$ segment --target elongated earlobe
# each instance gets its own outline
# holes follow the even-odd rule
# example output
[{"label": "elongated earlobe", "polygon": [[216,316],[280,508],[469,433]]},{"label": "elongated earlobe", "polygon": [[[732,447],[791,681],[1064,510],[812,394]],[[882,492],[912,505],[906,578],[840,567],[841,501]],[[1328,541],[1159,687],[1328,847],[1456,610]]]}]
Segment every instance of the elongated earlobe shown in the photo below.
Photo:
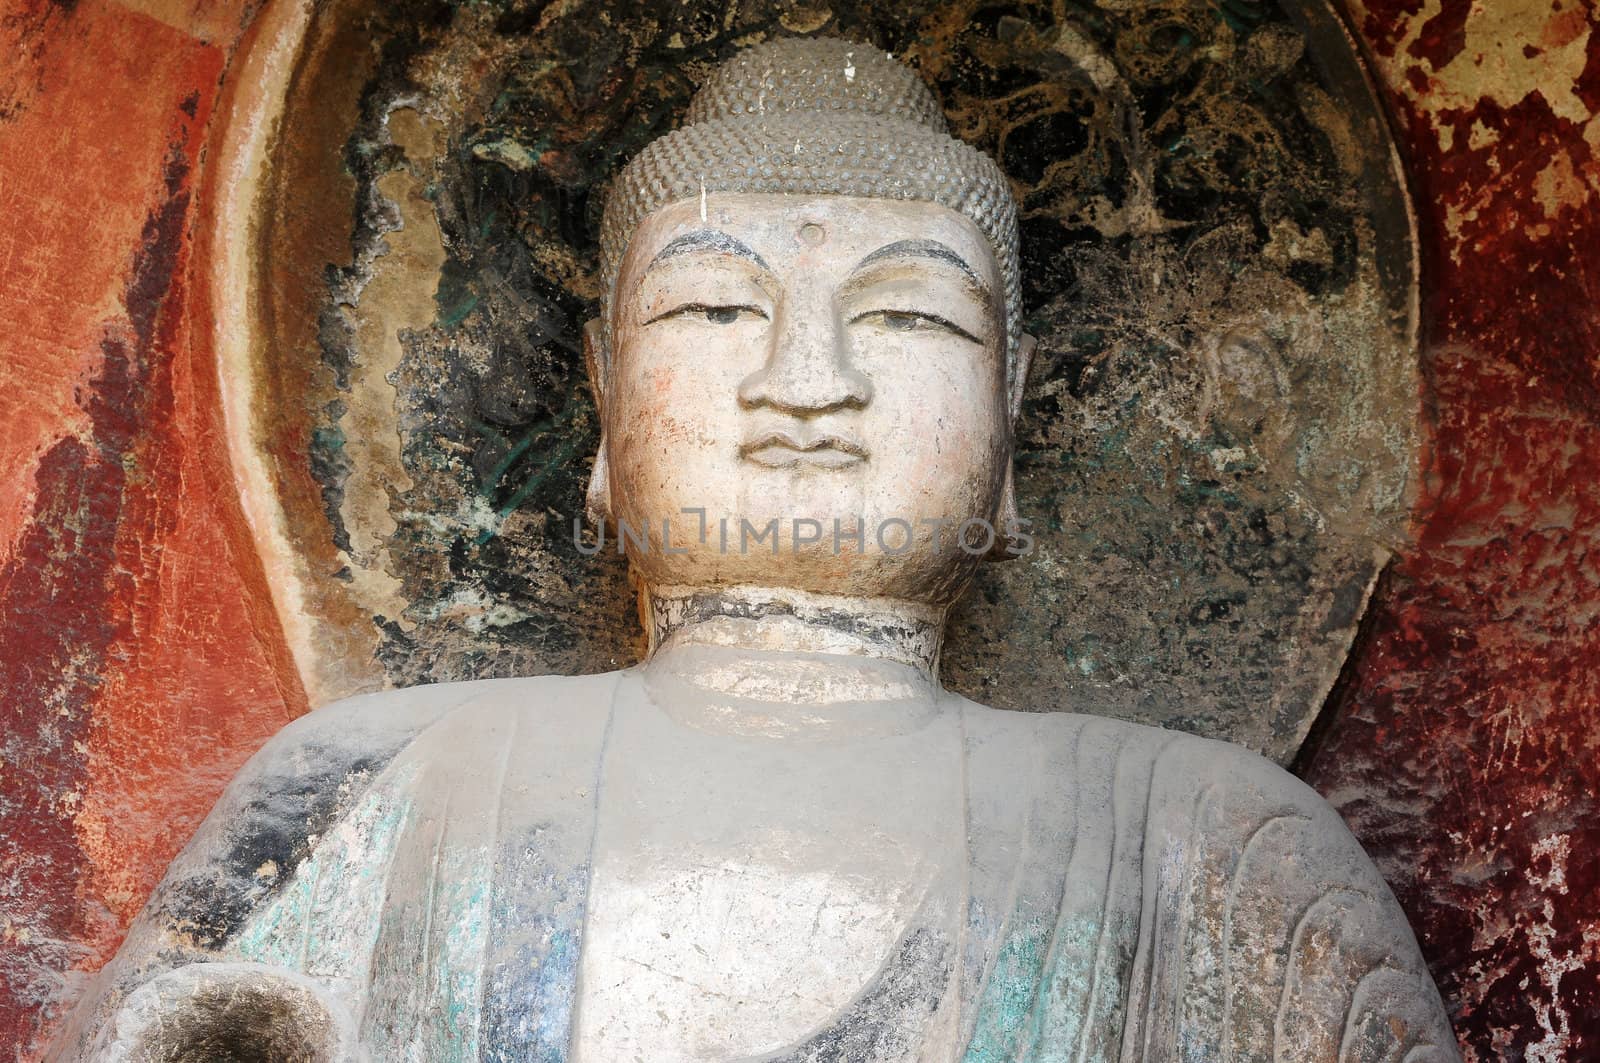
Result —
[{"label": "elongated earlobe", "polygon": [[591,521],[599,526],[611,517],[606,433],[603,426],[605,422],[604,399],[606,376],[609,366],[609,353],[606,346],[602,320],[596,317],[586,323],[583,330],[584,352],[590,386],[602,427],[601,435],[586,494],[586,510]]},{"label": "elongated earlobe", "polygon": [[602,435],[586,492],[586,511],[591,522],[598,526],[603,524],[611,518],[608,463],[606,457],[606,438]]},{"label": "elongated earlobe", "polygon": [[[1014,482],[1014,459],[1008,454],[1000,500],[997,508],[995,546],[985,555],[988,560],[1010,560],[1028,553],[1033,543],[1032,536],[1027,534],[1019,519]],[[1032,358],[1037,345],[1036,338],[1024,332],[1019,338],[1016,362],[1008,375],[1008,408],[1013,436],[1020,410]]]},{"label": "elongated earlobe", "polygon": [[1008,375],[1008,393],[1009,412],[1013,429],[1020,414],[1020,410],[1033,357],[1037,347],[1037,338],[1024,332],[1019,338],[1015,364]]},{"label": "elongated earlobe", "polygon": [[984,556],[986,560],[1001,561],[1014,559],[1023,553],[1015,496],[1014,483],[1014,473],[1011,463],[1008,459],[1000,500],[995,519],[995,535],[994,544]]},{"label": "elongated earlobe", "polygon": [[609,369],[609,351],[607,347],[603,323],[603,319],[596,317],[586,322],[583,328],[583,350],[591,391],[597,408],[603,405],[606,376]]}]

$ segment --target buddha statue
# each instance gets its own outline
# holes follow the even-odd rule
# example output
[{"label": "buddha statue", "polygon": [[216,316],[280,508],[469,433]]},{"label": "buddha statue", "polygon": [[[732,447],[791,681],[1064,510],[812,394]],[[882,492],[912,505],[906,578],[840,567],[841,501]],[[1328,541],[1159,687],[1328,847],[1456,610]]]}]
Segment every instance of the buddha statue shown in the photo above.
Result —
[{"label": "buddha statue", "polygon": [[1415,1063],[1459,1058],[1438,994],[1393,895],[1331,807],[1276,765],[1227,744],[1074,712],[993,711],[940,689],[942,621],[980,565],[1027,549],[1011,492],[1010,447],[1033,341],[1022,334],[1016,213],[1006,180],[988,157],[948,136],[936,100],[909,69],[869,46],[831,40],[780,40],[739,52],[702,86],[682,127],[649,145],[614,180],[603,219],[606,300],[584,339],[603,428],[588,504],[629,553],[650,648],[644,664],[612,674],[487,680],[384,692],[326,706],[284,728],[232,782],[69,1023],[52,1058],[102,1060],[1046,1061],[1287,1060]]}]

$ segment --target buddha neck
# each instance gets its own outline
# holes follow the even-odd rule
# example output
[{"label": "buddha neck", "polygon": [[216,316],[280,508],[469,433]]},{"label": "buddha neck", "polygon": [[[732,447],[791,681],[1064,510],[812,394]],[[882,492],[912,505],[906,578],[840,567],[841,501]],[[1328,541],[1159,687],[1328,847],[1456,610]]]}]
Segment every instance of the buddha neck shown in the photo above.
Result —
[{"label": "buddha neck", "polygon": [[752,587],[704,589],[652,587],[645,599],[650,643],[646,674],[668,702],[695,716],[682,722],[709,729],[776,735],[841,732],[880,733],[915,726],[932,711],[939,692],[937,670],[944,610],[918,603],[885,599],[858,599]]}]

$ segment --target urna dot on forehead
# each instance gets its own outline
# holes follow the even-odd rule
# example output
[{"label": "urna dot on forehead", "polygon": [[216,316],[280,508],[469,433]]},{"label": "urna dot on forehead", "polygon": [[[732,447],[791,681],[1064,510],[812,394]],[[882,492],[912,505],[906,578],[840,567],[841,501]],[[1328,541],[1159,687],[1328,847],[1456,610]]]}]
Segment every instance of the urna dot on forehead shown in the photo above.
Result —
[{"label": "urna dot on forehead", "polygon": [[720,65],[694,95],[681,126],[647,145],[613,180],[607,196],[601,231],[602,266],[609,307],[628,242],[643,218],[666,205],[719,193],[763,193],[847,196],[936,203],[963,215],[977,227],[993,251],[1003,284],[1008,376],[1018,369],[1021,312],[1016,205],[1007,178],[986,154],[950,136],[939,102],[914,70],[874,46],[831,38],[778,39],[740,51]]}]

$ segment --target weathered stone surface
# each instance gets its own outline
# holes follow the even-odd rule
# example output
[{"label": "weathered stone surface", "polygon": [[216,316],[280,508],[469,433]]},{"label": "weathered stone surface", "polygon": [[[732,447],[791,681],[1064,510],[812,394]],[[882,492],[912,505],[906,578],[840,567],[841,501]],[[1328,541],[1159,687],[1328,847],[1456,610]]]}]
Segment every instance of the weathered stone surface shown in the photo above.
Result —
[{"label": "weathered stone surface", "polygon": [[[628,555],[651,633],[644,666],[592,676],[441,682],[330,705],[271,741],[186,848],[47,1058],[479,1058],[856,1060],[1167,1060],[1182,1051],[1247,1060],[1458,1061],[1445,1011],[1400,908],[1333,809],[1278,766],[1235,746],[1078,713],[996,711],[943,691],[937,674],[947,612],[1014,524],[1013,437],[1034,340],[1020,334],[1015,202],[990,158],[946,138],[929,92],[913,82],[911,118],[881,86],[906,85],[907,69],[846,40],[781,40],[745,50],[727,69],[768,70],[755,105],[673,131],[636,154],[607,196],[605,318],[586,327],[586,360],[603,431],[586,500],[592,514],[644,532]],[[771,549],[727,551],[723,529],[753,521],[770,528]],[[930,532],[929,521],[990,527],[986,547]],[[694,512],[707,530],[668,537],[666,517]],[[690,115],[724,98],[717,79],[696,96]],[[890,519],[903,525],[898,549],[882,540]]]},{"label": "weathered stone surface", "polygon": [[[247,768],[174,867],[48,1058],[90,1060],[228,1053],[271,1058],[786,1060],[801,1061],[1168,1060],[1181,1053],[1249,1060],[1449,1062],[1460,1058],[1439,997],[1400,908],[1331,807],[1279,767],[1238,747],[1083,714],[996,711],[944,692],[936,675],[947,612],[1015,523],[1011,457],[1033,341],[1018,332],[1016,204],[990,160],[944,136],[926,88],[909,113],[879,88],[906,75],[884,55],[839,40],[767,42],[740,54],[785,106],[740,107],[661,137],[632,160],[608,195],[605,317],[586,328],[585,355],[603,430],[586,502],[592,513],[644,532],[628,556],[651,634],[644,666],[596,675],[431,683],[327,706],[284,732]],[[766,524],[773,548],[728,551],[722,528]],[[669,537],[667,518],[696,512],[705,530]],[[991,528],[986,546],[926,527]],[[724,98],[715,79],[689,113]],[[283,856],[254,864],[261,837]],[[893,520],[904,530],[891,550],[881,532]]]},{"label": "weathered stone surface", "polygon": [[[273,282],[264,289],[255,381],[255,448],[283,505],[279,551],[299,567],[285,578],[313,617],[295,643],[314,701],[384,685],[499,675],[601,671],[638,654],[620,564],[581,557],[570,542],[596,437],[577,341],[598,300],[598,195],[621,161],[677,119],[711,64],[737,44],[805,29],[875,41],[915,66],[940,96],[954,133],[1000,160],[1022,202],[1024,305],[1041,344],[1021,426],[1018,493],[1040,547],[1027,561],[988,570],[958,617],[945,668],[954,688],[1019,709],[1080,707],[1238,741],[1285,762],[1293,754],[1339,669],[1379,565],[1404,534],[1415,446],[1414,249],[1388,137],[1336,19],[1319,5],[1171,3],[1087,8],[1056,18],[1045,5],[922,4],[798,10],[760,3],[723,11],[646,4],[531,8],[346,4],[319,22],[283,122],[265,219]],[[353,212],[352,253],[338,246],[336,203]]]},{"label": "weathered stone surface", "polygon": [[[856,741],[848,722],[823,743],[704,731],[672,716],[686,705],[664,685],[701,670],[672,651],[643,668],[607,675],[441,684],[353,699],[310,714],[278,736],[236,782],[159,892],[53,1058],[75,1060],[143,1038],[151,981],[196,981],[272,1035],[279,1011],[359,1017],[343,1030],[380,1058],[778,1059],[798,1061],[1005,1060],[1170,1060],[1189,1050],[1244,1060],[1459,1060],[1435,992],[1393,898],[1331,809],[1287,773],[1235,747],[1090,716],[993,711],[945,694],[911,714],[916,726]],[[869,978],[826,954],[836,916],[850,924],[850,942],[871,937],[881,882],[853,879],[861,894],[846,913],[821,904],[798,935],[782,936],[783,900],[806,900],[797,864],[891,844],[890,865],[919,884],[908,919],[888,921],[889,958],[850,956]],[[765,1015],[819,1019],[807,1036],[772,1039],[771,1023],[690,1022],[734,1010],[737,1000],[705,991],[749,968],[757,977],[794,953],[822,962],[825,973],[802,983],[755,979]],[[922,832],[960,854],[928,883],[897,832],[810,838],[827,821],[858,816],[865,795],[881,830],[909,810]],[[308,816],[270,869],[239,860],[263,826],[289,826],[301,795],[337,790],[340,817]],[[204,1000],[167,1013],[169,1042],[216,1028]],[[735,860],[713,859],[751,804],[766,825]],[[718,950],[665,967],[647,963],[698,932]],[[920,780],[968,815],[925,815],[929,802],[902,807]],[[249,1004],[269,971],[292,992],[279,1008]],[[223,895],[239,898],[220,933],[197,937]],[[694,917],[689,925],[637,918],[654,904]],[[741,922],[755,915],[761,950],[739,951]],[[613,925],[625,942],[599,932],[620,902],[632,918]],[[383,757],[349,770],[375,742]],[[759,893],[772,911],[745,907]]]},{"label": "weathered stone surface", "polygon": [[[1592,925],[1597,899],[1591,807],[1596,670],[1583,572],[1582,501],[1592,465],[1590,282],[1594,231],[1595,17],[1580,7],[1448,1],[1416,13],[1406,4],[1357,4],[1355,25],[1395,106],[1423,210],[1430,328],[1442,346],[1428,361],[1423,402],[1444,427],[1427,498],[1457,498],[1416,551],[1420,560],[1377,594],[1383,609],[1348,681],[1343,735],[1313,762],[1309,776],[1343,808],[1400,893],[1453,1007],[1455,1025],[1476,1059],[1585,1060],[1600,1037]],[[22,854],[28,885],[5,910],[0,1044],[19,1047],[80,984],[70,969],[94,970],[225,779],[280,721],[304,708],[296,673],[277,641],[262,584],[223,543],[239,532],[202,327],[166,341],[180,401],[157,421],[136,387],[117,391],[153,448],[185,469],[179,481],[141,482],[164,501],[94,526],[92,540],[163,565],[134,565],[108,601],[183,602],[188,618],[120,626],[108,646],[107,682],[86,671],[67,676],[43,657],[19,656],[18,625],[66,625],[76,609],[95,614],[81,581],[7,614],[0,652],[6,696],[5,841]],[[119,302],[146,218],[163,195],[164,154],[191,105],[214,133],[216,70],[229,71],[223,99],[238,90],[234,28],[282,5],[15,3],[0,28],[13,62],[0,71],[0,187],[9,209],[0,236],[6,330],[0,349],[6,420],[0,439],[11,489],[0,493],[0,550],[24,572],[40,563],[20,553],[28,535],[54,543],[62,522],[37,482],[40,458],[87,422],[73,392],[95,374],[102,317]],[[300,226],[332,262],[348,248],[349,192],[322,198],[318,224]],[[206,227],[213,154],[194,152],[186,232]],[[338,175],[354,92],[327,91],[332,148],[317,163]],[[375,58],[362,46],[345,48],[342,77],[360,85]],[[827,26],[831,12],[820,6],[780,17],[795,32]],[[174,536],[157,517],[207,498]],[[1552,500],[1578,499],[1578,516],[1548,523]],[[316,271],[276,279],[322,290]],[[172,309],[196,294],[147,291]],[[57,691],[81,705],[81,715],[62,716]],[[220,57],[192,67],[178,57],[210,50]],[[91,755],[71,731],[103,736]],[[278,365],[291,393],[299,360]],[[192,261],[203,266],[215,251],[202,242]],[[693,20],[712,33],[717,15]]]},{"label": "weathered stone surface", "polygon": [[153,1058],[178,1063],[217,1063],[224,1060],[259,1060],[274,1063],[321,1063],[358,1058],[350,1016],[326,1006],[320,989],[309,979],[263,965],[241,964],[200,964],[175,969],[145,983],[131,997],[119,1016],[117,1046],[100,1057],[107,1063],[142,1063]]}]

